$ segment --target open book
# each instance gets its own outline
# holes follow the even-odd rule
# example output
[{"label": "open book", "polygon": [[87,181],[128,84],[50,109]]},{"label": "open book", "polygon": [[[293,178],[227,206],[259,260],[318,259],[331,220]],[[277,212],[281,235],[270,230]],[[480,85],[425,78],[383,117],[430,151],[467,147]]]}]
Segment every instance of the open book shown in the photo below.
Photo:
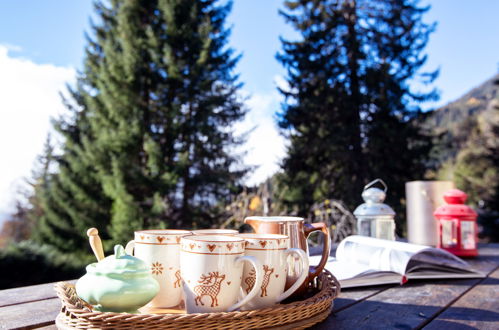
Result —
[{"label": "open book", "polygon": [[[340,282],[342,288],[376,285],[392,283],[399,283],[403,284],[410,279],[474,278],[483,278],[485,274],[475,271],[466,262],[444,250],[426,246],[379,239],[355,235],[345,238],[339,245],[336,251],[336,258],[330,257],[326,266]],[[309,258],[311,264],[317,264],[321,256],[313,256]]]}]

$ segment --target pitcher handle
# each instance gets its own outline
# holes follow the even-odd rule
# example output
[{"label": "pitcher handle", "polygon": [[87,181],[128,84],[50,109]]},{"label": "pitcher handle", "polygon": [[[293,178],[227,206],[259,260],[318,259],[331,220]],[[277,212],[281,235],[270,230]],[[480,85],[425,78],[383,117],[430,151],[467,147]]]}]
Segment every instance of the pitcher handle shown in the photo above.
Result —
[{"label": "pitcher handle", "polygon": [[309,282],[320,274],[324,268],[326,264],[329,257],[330,251],[330,237],[328,227],[325,223],[315,223],[309,224],[304,224],[304,229],[305,237],[308,238],[311,233],[315,231],[320,231],[324,234],[323,245],[322,256],[320,261],[317,266],[310,266],[308,282]]}]

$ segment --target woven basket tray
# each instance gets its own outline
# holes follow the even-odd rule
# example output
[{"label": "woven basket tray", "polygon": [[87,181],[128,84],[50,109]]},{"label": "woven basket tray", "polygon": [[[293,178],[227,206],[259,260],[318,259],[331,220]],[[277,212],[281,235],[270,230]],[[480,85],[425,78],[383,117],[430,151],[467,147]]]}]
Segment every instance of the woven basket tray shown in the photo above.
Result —
[{"label": "woven basket tray", "polygon": [[183,329],[253,329],[275,328],[280,329],[304,329],[322,321],[330,314],[333,305],[333,301],[338,295],[340,291],[340,286],[336,278],[325,269],[317,278],[313,285],[309,298],[285,304],[281,304],[271,308],[247,311],[188,314],[136,314],[101,312],[93,312],[89,306],[76,295],[74,285],[64,282],[57,283],[55,287],[58,296],[62,302],[62,308],[56,320],[56,324],[59,329]]}]

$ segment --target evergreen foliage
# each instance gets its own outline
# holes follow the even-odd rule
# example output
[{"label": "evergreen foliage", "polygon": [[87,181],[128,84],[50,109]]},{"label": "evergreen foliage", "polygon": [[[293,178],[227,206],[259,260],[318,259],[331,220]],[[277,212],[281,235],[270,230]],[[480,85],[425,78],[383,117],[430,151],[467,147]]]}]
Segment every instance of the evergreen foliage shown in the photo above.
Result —
[{"label": "evergreen foliage", "polygon": [[474,124],[469,136],[464,147],[459,152],[455,160],[453,175],[456,186],[468,193],[469,197],[469,201],[473,206],[481,208],[488,211],[494,211],[499,213],[499,103],[497,99],[490,103],[488,109],[477,117],[472,120]]},{"label": "evergreen foliage", "polygon": [[84,267],[91,262],[95,262],[95,257],[86,255],[73,255],[61,254],[57,249],[52,246],[44,244],[39,244],[29,240],[10,245],[0,250],[0,269],[7,270],[2,272],[0,278],[0,289],[4,289],[16,287],[79,278],[85,273]]},{"label": "evergreen foliage", "polygon": [[416,93],[409,86],[409,82],[419,79],[426,84],[430,84],[438,72],[423,74],[417,73],[426,60],[423,50],[434,27],[423,22],[422,18],[428,8],[419,7],[417,0],[391,1],[344,0],[340,1],[320,0],[306,1],[285,1],[285,11],[280,12],[301,36],[299,40],[282,40],[282,51],[276,57],[287,70],[289,88],[280,90],[286,98],[279,115],[279,124],[284,135],[290,139],[288,154],[283,163],[284,174],[280,181],[286,192],[284,198],[288,205],[299,205],[299,212],[303,215],[313,202],[331,198],[342,199],[351,209],[360,203],[362,188],[368,181],[378,177],[383,179],[390,189],[387,202],[399,209],[404,195],[404,182],[421,178],[425,167],[424,161],[430,146],[430,139],[418,127],[415,122],[420,112],[418,103],[438,97],[434,91]]},{"label": "evergreen foliage", "polygon": [[467,204],[476,209],[479,215],[478,219],[481,238],[485,240],[497,241],[499,237],[499,160],[499,74],[492,77],[454,101],[430,113],[423,125],[433,133],[435,142],[430,155],[432,159],[427,175],[428,179],[449,180],[454,182],[458,188],[464,191],[468,194]]},{"label": "evergreen foliage", "polygon": [[66,103],[71,115],[57,121],[56,126],[65,138],[61,154],[56,157],[58,170],[47,178],[38,194],[42,197],[43,213],[37,232],[38,240],[55,246],[61,251],[87,250],[86,228],[97,227],[108,250],[116,243],[123,244],[132,237],[133,230],[144,228],[173,228],[212,224],[223,211],[220,203],[238,189],[239,180],[246,172],[231,148],[242,142],[230,131],[230,125],[244,117],[246,111],[237,93],[240,86],[233,71],[239,57],[227,46],[230,31],[224,23],[231,6],[230,2],[219,5],[216,1],[184,0],[134,1],[114,0],[106,4],[98,2],[95,6],[100,22],[93,25],[93,37],[88,39],[84,70]]}]

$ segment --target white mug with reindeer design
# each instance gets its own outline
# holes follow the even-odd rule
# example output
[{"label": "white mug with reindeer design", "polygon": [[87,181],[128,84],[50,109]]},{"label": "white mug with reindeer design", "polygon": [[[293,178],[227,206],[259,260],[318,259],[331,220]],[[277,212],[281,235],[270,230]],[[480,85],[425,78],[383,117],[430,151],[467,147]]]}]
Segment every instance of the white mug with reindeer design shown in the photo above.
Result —
[{"label": "white mug with reindeer design", "polygon": [[134,239],[127,244],[125,249],[128,254],[133,255],[150,265],[150,270],[153,276],[158,282],[160,286],[160,291],[151,302],[147,305],[148,307],[161,308],[173,307],[179,305],[182,300],[182,293],[180,271],[180,243],[181,237],[192,234],[191,231],[170,229],[171,230],[148,230],[136,231],[134,234]]},{"label": "white mug with reindeer design", "polygon": [[[247,310],[270,307],[278,303],[287,298],[297,290],[301,286],[308,276],[309,262],[307,254],[303,250],[296,248],[289,248],[290,244],[289,236],[277,234],[239,234],[238,236],[245,239],[246,243],[245,250],[245,255],[257,258],[261,263],[264,274],[264,278],[260,287],[259,294],[252,298],[250,302],[242,308]],[[288,265],[287,261],[288,255],[294,255],[302,270],[295,283],[285,291],[286,278]],[[255,269],[247,264],[244,268],[243,283],[244,292],[249,292],[255,285]]]},{"label": "white mug with reindeer design", "polygon": [[[226,312],[236,310],[245,304],[258,294],[258,288],[261,284],[263,279],[262,266],[256,258],[244,255],[245,247],[245,240],[236,236],[208,235],[194,235],[181,238],[181,251],[180,264],[186,308],[187,313]],[[249,263],[258,270],[255,275],[256,288],[248,292],[247,296],[239,300],[244,266],[244,262]]]}]

